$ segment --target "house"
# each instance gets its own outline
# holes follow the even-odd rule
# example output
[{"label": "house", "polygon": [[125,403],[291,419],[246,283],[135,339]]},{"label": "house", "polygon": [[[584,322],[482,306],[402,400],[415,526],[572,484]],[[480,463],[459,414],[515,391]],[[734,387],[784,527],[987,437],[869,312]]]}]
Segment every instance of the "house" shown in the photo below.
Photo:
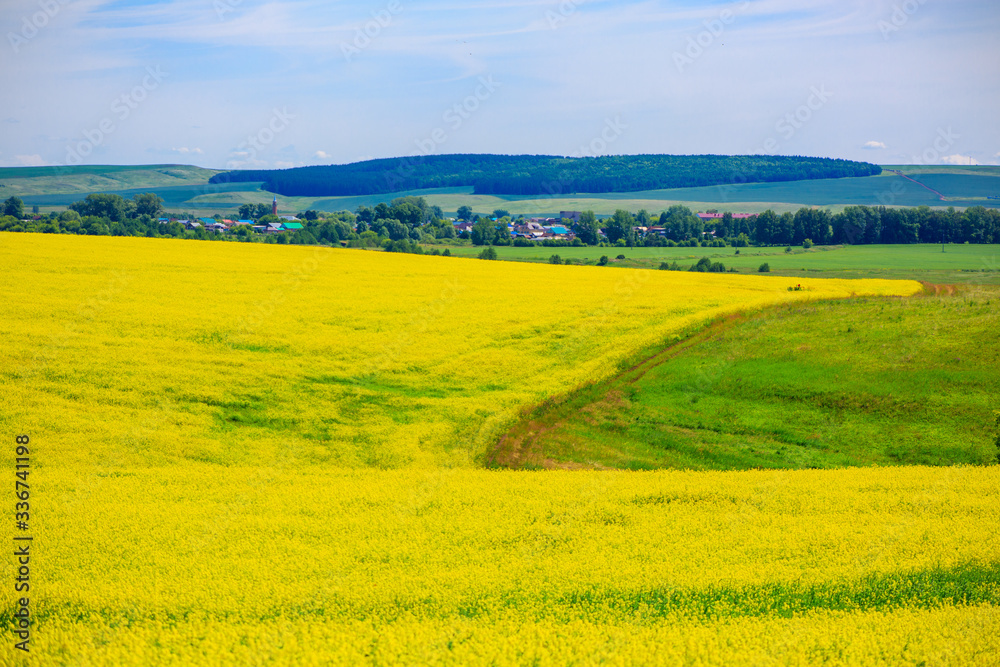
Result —
[{"label": "house", "polygon": [[285,215],[281,216],[278,216],[279,218],[287,221],[294,222],[299,220],[296,216],[292,215]]},{"label": "house", "polygon": [[201,222],[203,226],[208,226],[213,224],[217,221],[213,218],[199,218],[199,222]]},{"label": "house", "polygon": [[242,219],[236,221],[232,223],[234,226],[247,225],[253,226],[253,221],[249,220],[242,220]]},{"label": "house", "polygon": [[286,222],[281,225],[284,230],[293,231],[302,230],[303,228],[302,224],[295,222]]},{"label": "house", "polygon": [[181,221],[184,225],[186,229],[195,230],[202,228],[202,223],[196,221],[184,220],[186,221]]},{"label": "house", "polygon": [[581,218],[582,212],[576,211],[560,211],[560,219],[566,220],[567,219],[575,223],[579,223]]},{"label": "house", "polygon": [[265,233],[274,233],[283,231],[283,227],[282,223],[268,223],[265,229]]}]

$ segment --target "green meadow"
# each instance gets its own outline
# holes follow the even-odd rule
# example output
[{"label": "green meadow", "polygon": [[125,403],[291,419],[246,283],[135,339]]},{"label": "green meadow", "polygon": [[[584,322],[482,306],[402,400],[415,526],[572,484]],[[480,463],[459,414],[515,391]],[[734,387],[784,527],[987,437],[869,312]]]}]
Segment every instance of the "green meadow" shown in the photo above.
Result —
[{"label": "green meadow", "polygon": [[[677,262],[685,270],[703,257],[708,257],[742,273],[757,273],[762,264],[767,263],[771,274],[800,278],[868,278],[913,279],[936,283],[967,283],[1000,284],[1000,245],[949,244],[944,246],[931,244],[903,245],[819,246],[808,249],[793,247],[789,253],[782,247],[759,247],[741,248],[737,256],[735,248],[571,247],[529,247],[495,246],[499,260],[547,262],[555,255],[575,263],[596,264],[602,255],[608,257],[608,266],[656,269],[663,263]],[[466,244],[449,246],[452,255],[474,257],[483,249]],[[625,260],[616,259],[624,254]]]},{"label": "green meadow", "polygon": [[966,286],[954,292],[906,298],[860,298],[783,306],[720,321],[664,349],[655,349],[611,380],[576,389],[533,410],[502,440],[489,461],[492,465],[521,468],[564,467],[649,469],[834,468],[843,466],[993,464],[998,461],[996,410],[1000,409],[1000,291],[993,286]]}]

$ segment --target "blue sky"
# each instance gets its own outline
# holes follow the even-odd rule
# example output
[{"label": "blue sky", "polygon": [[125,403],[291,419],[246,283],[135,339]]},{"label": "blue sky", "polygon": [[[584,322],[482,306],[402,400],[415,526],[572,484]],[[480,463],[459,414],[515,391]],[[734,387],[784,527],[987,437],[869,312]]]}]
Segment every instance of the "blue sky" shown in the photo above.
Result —
[{"label": "blue sky", "polygon": [[351,162],[374,157],[471,152],[583,155],[634,153],[795,154],[859,159],[880,163],[1000,164],[1000,4],[995,0],[743,0],[732,2],[604,2],[596,0],[378,0],[370,2],[231,0],[4,0],[0,13],[4,40],[0,47],[0,165],[185,163],[211,167],[280,167]]}]

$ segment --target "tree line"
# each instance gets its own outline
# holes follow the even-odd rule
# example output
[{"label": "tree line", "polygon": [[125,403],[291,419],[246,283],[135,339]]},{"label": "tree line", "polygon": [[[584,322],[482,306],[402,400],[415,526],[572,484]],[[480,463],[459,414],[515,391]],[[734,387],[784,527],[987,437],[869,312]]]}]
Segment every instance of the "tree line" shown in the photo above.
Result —
[{"label": "tree line", "polygon": [[262,189],[286,196],[342,196],[383,194],[420,189],[473,186],[475,194],[512,195],[550,195],[574,193],[630,192],[660,189],[709,186],[754,182],[775,182],[880,175],[881,167],[873,164],[839,159],[765,155],[743,156],[706,155],[640,155],[570,158],[553,156],[456,154],[372,160],[344,165],[315,166],[278,170],[238,170],[217,174],[210,179],[211,183],[262,182]]},{"label": "tree line", "polygon": [[[511,236],[509,226],[523,221],[500,208],[491,214],[474,215],[469,207],[461,207],[462,218],[474,222],[470,230],[459,233],[438,206],[429,205],[423,197],[407,196],[371,207],[361,205],[353,212],[321,213],[312,209],[298,214],[304,229],[273,234],[259,234],[245,224],[223,234],[203,229],[187,229],[177,221],[159,222],[163,201],[153,193],[144,193],[127,200],[116,194],[92,194],[63,211],[24,220],[23,202],[12,196],[0,208],[0,231],[187,238],[306,244],[333,244],[419,253],[421,245],[448,243],[467,238],[475,245],[561,246],[565,245],[662,246],[780,246],[814,244],[1000,243],[1000,210],[980,206],[964,209],[900,208],[849,206],[840,213],[804,207],[795,212],[777,213],[770,209],[754,216],[737,218],[728,212],[706,223],[687,206],[676,204],[657,215],[642,209],[636,213],[621,209],[601,220],[591,211],[584,212],[577,223],[565,219],[562,224],[574,232],[573,240],[547,239],[539,242]],[[263,205],[243,205],[238,216],[261,224],[284,222]],[[193,218],[185,213],[180,218]]]},{"label": "tree line", "polygon": [[[372,207],[361,206],[354,212],[323,213],[310,209],[297,214],[303,229],[269,234],[258,233],[249,225],[234,226],[230,232],[186,228],[178,219],[197,220],[187,212],[172,216],[169,221],[160,222],[163,200],[153,193],[145,193],[126,199],[116,194],[91,194],[62,211],[23,219],[23,203],[8,201],[0,209],[0,231],[173,238],[291,244],[319,244],[366,248],[380,248],[394,252],[424,253],[423,244],[433,244],[456,238],[455,226],[443,214],[439,207],[431,206],[422,197],[403,197]],[[286,222],[272,213],[269,205],[244,205],[237,213],[244,219],[251,219],[260,225]],[[213,217],[221,222],[221,214]]]}]

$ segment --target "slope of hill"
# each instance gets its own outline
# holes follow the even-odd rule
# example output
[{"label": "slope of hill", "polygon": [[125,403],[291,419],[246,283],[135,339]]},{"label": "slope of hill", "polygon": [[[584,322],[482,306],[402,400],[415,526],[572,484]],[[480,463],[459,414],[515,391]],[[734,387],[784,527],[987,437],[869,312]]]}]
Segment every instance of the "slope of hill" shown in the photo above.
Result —
[{"label": "slope of hill", "polygon": [[[644,208],[655,214],[678,202],[697,210],[715,208],[737,212],[794,211],[803,206],[828,207],[837,212],[847,205],[962,207],[979,206],[1000,207],[1000,199],[987,198],[1000,195],[1000,167],[894,166],[913,178],[944,194],[946,201],[921,185],[887,171],[876,177],[849,177],[763,183],[742,183],[666,189],[581,194],[568,192],[521,195],[476,194],[474,186],[401,190],[397,192],[341,196],[278,196],[280,210],[291,213],[313,209],[323,211],[355,211],[359,205],[373,206],[406,195],[422,196],[452,216],[464,204],[483,214],[500,207],[516,214],[553,216],[564,210],[592,210],[599,215],[610,215],[619,207],[635,212]],[[196,214],[231,214],[243,203],[269,203],[274,194],[260,189],[265,181],[209,182],[214,175],[225,176],[221,171],[181,165],[153,165],[145,166],[82,166],[78,167],[0,168],[0,201],[16,194],[29,206],[39,205],[44,212],[61,209],[91,193],[108,192],[130,197],[136,193],[153,191],[163,198],[168,209]]]},{"label": "slope of hill", "polygon": [[490,461],[509,467],[582,467],[715,469],[800,468],[906,464],[945,465],[960,463],[980,465],[996,463],[994,399],[1000,392],[1000,313],[995,306],[1000,293],[996,287],[964,287],[958,292],[949,286],[934,296],[900,299],[851,299],[846,301],[797,304],[721,321],[672,347],[656,352],[618,377],[582,389],[535,411],[502,440]]},{"label": "slope of hill", "polygon": [[73,167],[46,167],[0,168],[0,193],[4,198],[14,195],[21,197],[36,195],[75,194],[85,195],[96,192],[114,192],[133,189],[146,191],[179,186],[203,185],[219,171],[192,166],[181,165],[104,166],[100,165],[86,165]]}]

